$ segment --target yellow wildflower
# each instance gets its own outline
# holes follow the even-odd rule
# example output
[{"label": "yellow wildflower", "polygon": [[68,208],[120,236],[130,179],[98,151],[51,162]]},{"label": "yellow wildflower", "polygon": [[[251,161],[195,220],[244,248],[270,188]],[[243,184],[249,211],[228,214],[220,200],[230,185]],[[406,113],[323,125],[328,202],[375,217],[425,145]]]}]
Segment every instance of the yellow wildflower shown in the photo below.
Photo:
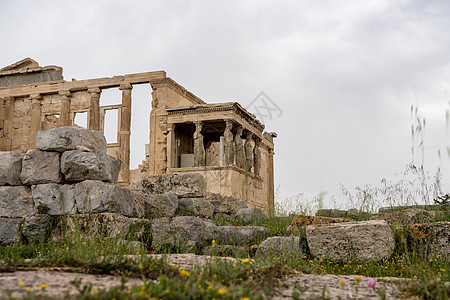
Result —
[{"label": "yellow wildflower", "polygon": [[359,282],[361,278],[360,276],[356,275],[355,274],[354,278],[356,281],[356,282],[360,283]]},{"label": "yellow wildflower", "polygon": [[43,290],[47,288],[49,286],[47,284],[43,284],[38,287]]},{"label": "yellow wildflower", "polygon": [[190,276],[190,272],[186,270],[182,269],[181,270],[180,268],[179,273],[182,277],[188,277]]},{"label": "yellow wildflower", "polygon": [[28,292],[32,291],[32,289],[33,288],[29,287],[27,289]]},{"label": "yellow wildflower", "polygon": [[18,283],[19,287],[24,287],[25,283],[24,285],[24,282],[20,282]]},{"label": "yellow wildflower", "polygon": [[239,300],[250,300],[250,298],[248,297],[241,297],[241,299]]},{"label": "yellow wildflower", "polygon": [[245,259],[240,262],[242,263],[247,263],[251,260],[247,259]]},{"label": "yellow wildflower", "polygon": [[221,288],[218,290],[218,294],[223,295],[227,293],[227,290],[225,288]]},{"label": "yellow wildflower", "polygon": [[344,280],[342,279],[341,278],[340,283],[341,287],[344,287]]}]

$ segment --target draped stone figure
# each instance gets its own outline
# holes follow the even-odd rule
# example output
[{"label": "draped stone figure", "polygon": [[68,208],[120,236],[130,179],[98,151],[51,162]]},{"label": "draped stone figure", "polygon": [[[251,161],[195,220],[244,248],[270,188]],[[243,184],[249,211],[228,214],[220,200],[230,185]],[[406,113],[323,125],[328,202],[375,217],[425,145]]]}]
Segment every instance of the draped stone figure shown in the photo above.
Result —
[{"label": "draped stone figure", "polygon": [[243,169],[245,164],[245,157],[243,140],[241,136],[242,136],[243,128],[242,126],[238,126],[236,134],[234,139],[235,149],[235,158],[236,164],[238,167]]},{"label": "draped stone figure", "polygon": [[201,132],[202,128],[202,122],[195,122],[196,130],[194,133],[193,137],[194,141],[194,166],[205,166],[205,157],[206,159],[204,144],[203,136]]},{"label": "draped stone figure", "polygon": [[231,120],[226,120],[226,127],[224,133],[224,164],[227,165],[232,165],[234,162],[235,147],[234,142],[234,136],[231,130],[233,125],[233,121]]},{"label": "draped stone figure", "polygon": [[245,154],[245,164],[247,168],[248,172],[251,172],[253,167],[254,160],[253,155],[254,155],[253,151],[253,147],[252,138],[253,134],[250,132],[249,131],[246,135],[246,139],[244,144]]},{"label": "draped stone figure", "polygon": [[261,152],[259,148],[261,141],[260,139],[255,139],[255,146],[253,151],[254,153],[254,174],[256,175],[260,175],[261,165]]}]

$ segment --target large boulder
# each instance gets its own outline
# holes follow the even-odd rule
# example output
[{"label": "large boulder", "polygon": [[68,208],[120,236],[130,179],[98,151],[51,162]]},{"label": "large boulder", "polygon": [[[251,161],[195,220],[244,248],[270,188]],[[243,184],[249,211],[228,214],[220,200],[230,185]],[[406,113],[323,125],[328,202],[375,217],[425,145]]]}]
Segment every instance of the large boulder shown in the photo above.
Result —
[{"label": "large boulder", "polygon": [[391,228],[387,222],[383,220],[372,220],[369,221],[341,223],[319,226],[321,225],[311,225],[306,227],[306,235],[309,248],[312,254],[319,259],[328,259],[332,261],[353,261],[357,259],[361,262],[378,261],[384,259],[389,258],[393,252],[395,245],[395,240],[393,232]]},{"label": "large boulder", "polygon": [[60,170],[60,154],[56,152],[48,152],[37,150],[28,150],[23,159],[22,164],[21,179],[24,185],[29,185],[51,183],[60,183],[63,178],[62,174]]},{"label": "large boulder", "polygon": [[233,245],[248,245],[255,244],[269,236],[270,230],[264,227],[256,226],[219,226],[216,241],[218,244]]},{"label": "large boulder", "polygon": [[22,161],[24,157],[24,154],[13,152],[0,152],[0,186],[7,185],[21,185],[22,183],[20,176],[22,169]]},{"label": "large boulder", "polygon": [[0,186],[0,217],[7,217],[11,218],[22,217],[26,215],[30,215],[36,212],[34,205],[30,188],[25,186]]},{"label": "large boulder", "polygon": [[32,191],[32,195],[35,207],[36,207],[39,213],[43,213],[51,215],[72,214],[76,213],[76,207],[74,197],[74,185],[66,185],[51,183],[47,184],[33,185],[31,189]]},{"label": "large boulder", "polygon": [[450,222],[446,221],[441,222],[427,223],[409,225],[407,230],[408,236],[415,250],[421,253],[424,253],[429,256],[447,256],[447,258],[450,258]]},{"label": "large boulder", "polygon": [[52,217],[47,214],[38,214],[25,217],[24,218],[22,233],[23,237],[29,242],[34,242],[45,240],[49,236],[50,232],[50,226]]},{"label": "large boulder", "polygon": [[207,200],[203,198],[181,198],[179,200],[178,207],[175,213],[178,215],[191,216],[198,216],[202,217],[211,218],[214,212],[214,206]]},{"label": "large boulder", "polygon": [[20,229],[23,219],[24,218],[6,218],[0,217],[0,244],[7,245],[12,243],[18,240],[19,238]]},{"label": "large boulder", "polygon": [[98,180],[117,184],[118,176],[120,171],[121,161],[118,159],[108,155],[100,153],[79,151],[79,150],[65,151],[61,156],[61,172],[64,174],[66,181],[75,182],[86,180]]},{"label": "large boulder", "polygon": [[80,213],[98,213],[113,212],[123,214],[123,215],[132,217],[136,211],[132,204],[128,200],[122,188],[117,185],[96,180],[87,180],[82,182],[75,184],[74,191],[74,196],[77,208]]},{"label": "large boulder", "polygon": [[273,236],[275,237],[270,237],[263,241],[258,247],[257,251],[257,255],[263,256],[274,257],[302,257],[303,255],[302,241],[300,237],[296,236],[285,237],[277,236]]},{"label": "large boulder", "polygon": [[78,145],[91,151],[106,154],[107,148],[106,140],[102,132],[83,128],[73,127],[60,127],[44,131],[39,131],[36,138],[36,145],[37,149],[45,151],[53,151],[62,152],[70,150],[76,150]]},{"label": "large boulder", "polygon": [[181,173],[179,174],[148,175],[142,177],[141,181],[133,184],[133,187],[149,194],[161,194],[172,193],[181,198],[191,198],[206,197],[206,181],[202,175],[198,173]]},{"label": "large boulder", "polygon": [[152,247],[156,250],[164,249],[170,252],[173,249],[183,252],[188,252],[196,250],[211,244],[217,232],[217,226],[210,222],[204,221],[202,219],[191,216],[178,216],[173,218],[167,217],[153,220],[152,225],[152,238],[153,236]]},{"label": "large boulder", "polygon": [[178,201],[178,197],[172,193],[167,194],[157,194],[153,195],[145,194],[144,197],[144,213],[145,217],[150,218],[158,218],[168,216],[174,216],[179,204]]},{"label": "large boulder", "polygon": [[341,218],[334,218],[317,216],[313,216],[297,215],[291,222],[287,229],[287,233],[290,234],[304,233],[305,231],[306,226],[310,225],[327,224],[340,223],[344,222],[348,222],[352,221],[347,219]]}]

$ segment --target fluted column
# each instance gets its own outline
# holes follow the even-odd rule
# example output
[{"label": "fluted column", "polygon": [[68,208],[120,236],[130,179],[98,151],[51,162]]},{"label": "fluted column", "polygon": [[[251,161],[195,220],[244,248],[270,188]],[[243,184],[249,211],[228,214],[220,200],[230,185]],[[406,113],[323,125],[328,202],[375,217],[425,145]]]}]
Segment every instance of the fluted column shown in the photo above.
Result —
[{"label": "fluted column", "polygon": [[119,139],[119,157],[122,161],[121,170],[121,175],[123,183],[129,183],[130,179],[130,146],[131,124],[131,105],[132,85],[128,83],[124,84],[121,84],[119,88],[122,92],[121,122],[120,124]]},{"label": "fluted column", "polygon": [[88,92],[90,96],[90,101],[89,122],[89,129],[96,130],[100,130],[100,102],[99,102],[101,90],[97,87],[92,87],[88,89]]},{"label": "fluted column", "polygon": [[14,102],[14,98],[10,96],[8,96],[4,98],[4,108],[3,115],[4,113],[3,135],[3,146],[2,150],[7,151],[11,151],[12,149],[12,145],[13,127],[12,123],[14,108],[13,106]]},{"label": "fluted column", "polygon": [[71,95],[70,91],[66,90],[63,90],[58,93],[61,97],[61,105],[60,122],[60,126],[71,126],[70,113],[70,104],[71,100],[70,99]]},{"label": "fluted column", "polygon": [[40,94],[32,94],[29,98],[32,102],[31,119],[31,123],[30,134],[29,138],[28,149],[35,149],[36,147],[36,138],[37,134],[41,129],[41,102],[42,98]]}]

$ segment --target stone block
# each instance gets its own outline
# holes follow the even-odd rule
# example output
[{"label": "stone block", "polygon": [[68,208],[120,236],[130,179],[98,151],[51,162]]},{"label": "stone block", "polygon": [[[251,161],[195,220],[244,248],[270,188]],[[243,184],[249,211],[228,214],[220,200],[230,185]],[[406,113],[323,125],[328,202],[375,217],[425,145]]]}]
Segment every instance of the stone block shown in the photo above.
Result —
[{"label": "stone block", "polygon": [[31,242],[37,242],[45,240],[49,236],[50,232],[51,216],[47,214],[38,214],[34,215],[28,216],[24,218],[22,234],[26,241]]},{"label": "stone block", "polygon": [[206,180],[200,173],[183,173],[181,174],[148,175],[142,177],[141,181],[133,185],[135,189],[139,189],[148,194],[161,194],[172,193],[181,198],[191,198],[206,197]]},{"label": "stone block", "polygon": [[61,171],[64,175],[66,181],[73,182],[77,182],[85,180],[99,180],[116,184],[120,170],[121,162],[120,160],[108,155],[100,153],[79,151],[80,150],[73,150],[62,153],[61,158]]},{"label": "stone block", "polygon": [[37,149],[45,151],[53,151],[62,152],[72,150],[76,150],[78,146],[86,147],[91,151],[106,154],[107,148],[106,140],[102,132],[84,128],[72,127],[60,127],[44,131],[39,131],[36,138],[36,145]]},{"label": "stone block", "polygon": [[12,243],[19,239],[20,227],[22,223],[23,219],[21,218],[6,218],[0,217],[0,244],[7,245]]},{"label": "stone block", "polygon": [[346,210],[332,209],[319,209],[316,213],[315,215],[318,216],[336,218],[342,218],[346,216],[347,212]]},{"label": "stone block", "polygon": [[172,218],[167,217],[156,219],[152,221],[152,245],[153,249],[158,250],[165,248],[170,251],[176,248],[177,251],[185,252],[194,251],[211,244],[217,232],[217,226],[210,222],[191,216],[179,216]]},{"label": "stone block", "polygon": [[35,209],[30,188],[25,186],[0,186],[0,217],[7,217],[11,218],[22,217],[26,215],[30,215],[36,213],[36,209]]},{"label": "stone block", "polygon": [[21,182],[20,176],[22,169],[22,161],[24,157],[24,154],[13,152],[0,152],[0,186],[7,185],[22,185],[22,180]]},{"label": "stone block", "polygon": [[36,150],[29,150],[25,155],[22,162],[22,166],[21,179],[24,185],[30,185],[50,183],[60,183],[63,178],[62,174],[60,170],[60,154],[56,152],[48,152]]},{"label": "stone block", "polygon": [[210,218],[212,217],[214,210],[214,206],[207,200],[203,198],[181,198],[179,200],[178,207],[175,213],[178,215],[191,216],[196,216]]},{"label": "stone block", "polygon": [[442,256],[450,258],[450,222],[446,221],[429,223],[414,224],[409,226],[407,230],[408,237],[411,242],[414,249],[420,253],[423,253],[430,257]]},{"label": "stone block", "polygon": [[303,256],[303,244],[301,238],[297,236],[284,237],[278,236],[273,236],[275,237],[270,237],[265,240],[258,246],[257,255],[263,256],[274,257],[280,257],[282,256],[286,258],[289,257],[294,258],[294,257],[298,258]]},{"label": "stone block", "polygon": [[336,262],[341,261],[345,262],[358,260],[362,262],[377,261],[388,258],[392,255],[395,245],[395,241],[393,231],[387,222],[383,220],[373,220],[369,221],[340,223],[320,226],[321,225],[310,225],[306,227],[306,235],[309,248],[312,254],[319,259],[327,259]]},{"label": "stone block", "polygon": [[263,220],[266,216],[262,211],[261,208],[242,208],[244,209],[239,209],[237,215],[236,215],[238,222],[242,223],[247,224],[251,222],[259,221]]},{"label": "stone block", "polygon": [[33,185],[31,189],[32,191],[32,195],[35,207],[36,207],[39,213],[43,213],[51,215],[73,214],[76,213],[76,207],[74,197],[74,185],[66,185],[50,183],[51,184],[45,184]]},{"label": "stone block", "polygon": [[263,240],[269,236],[270,230],[264,227],[256,226],[218,226],[218,233],[216,239],[217,244],[234,245],[248,245],[255,244]]},{"label": "stone block", "polygon": [[88,180],[75,184],[74,191],[74,196],[77,208],[79,213],[103,213],[110,212],[119,213],[131,217],[135,211],[132,205],[128,202],[125,194],[123,190],[120,186],[113,184],[95,180]]},{"label": "stone block", "polygon": [[391,226],[396,227],[401,227],[407,225],[419,223],[425,223],[429,222],[433,219],[433,215],[431,211],[420,209],[405,209],[403,210],[399,210],[372,217],[371,220],[384,220],[388,222]]},{"label": "stone block", "polygon": [[210,200],[211,204],[215,207],[214,214],[222,213],[229,214],[233,214],[231,215],[237,214],[238,211],[240,206],[241,201],[239,198],[232,196],[228,196],[212,193],[208,193],[207,199]]},{"label": "stone block", "polygon": [[153,195],[147,194],[144,195],[144,214],[146,218],[158,218],[167,216],[171,216],[175,215],[175,213],[178,207],[179,203],[178,197],[172,193],[166,194],[157,194]]},{"label": "stone block", "polygon": [[327,217],[313,216],[297,215],[291,222],[287,229],[287,233],[289,234],[304,233],[305,231],[306,226],[311,225],[315,225],[322,224],[324,225],[329,224],[346,222],[350,222],[351,220],[346,219],[342,218],[333,218]]}]

